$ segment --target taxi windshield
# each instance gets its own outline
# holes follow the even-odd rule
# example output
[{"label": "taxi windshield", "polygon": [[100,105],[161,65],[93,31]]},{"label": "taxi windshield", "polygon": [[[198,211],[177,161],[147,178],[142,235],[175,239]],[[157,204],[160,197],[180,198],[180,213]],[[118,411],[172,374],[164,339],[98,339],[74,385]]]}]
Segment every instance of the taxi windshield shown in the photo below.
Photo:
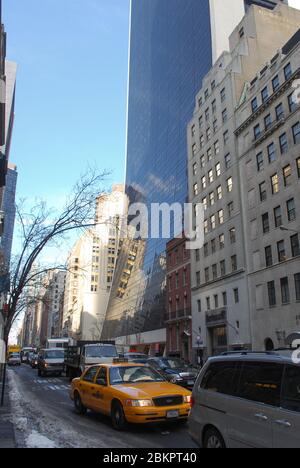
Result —
[{"label": "taxi windshield", "polygon": [[129,367],[114,367],[110,369],[110,385],[126,384],[139,383],[160,382],[166,381],[159,373],[152,369],[144,366],[131,366]]}]

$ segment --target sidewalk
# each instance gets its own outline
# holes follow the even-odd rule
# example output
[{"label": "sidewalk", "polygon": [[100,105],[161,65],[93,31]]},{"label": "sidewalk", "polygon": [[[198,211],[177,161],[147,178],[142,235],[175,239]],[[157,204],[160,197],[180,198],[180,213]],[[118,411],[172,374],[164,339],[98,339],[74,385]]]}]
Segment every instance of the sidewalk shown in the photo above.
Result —
[{"label": "sidewalk", "polygon": [[[6,386],[4,400],[4,407],[0,407],[0,448],[16,448],[15,434],[13,425],[10,421],[11,413],[11,407],[9,399],[8,388],[8,382],[6,382]],[[0,379],[0,393],[2,388],[2,383]]]}]

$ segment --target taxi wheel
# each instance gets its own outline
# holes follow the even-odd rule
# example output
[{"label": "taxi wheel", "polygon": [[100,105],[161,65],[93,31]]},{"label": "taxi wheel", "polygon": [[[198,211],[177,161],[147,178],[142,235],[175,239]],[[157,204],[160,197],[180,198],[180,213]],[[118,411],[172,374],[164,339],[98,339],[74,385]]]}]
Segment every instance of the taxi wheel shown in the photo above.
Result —
[{"label": "taxi wheel", "polygon": [[226,449],[226,446],[222,437],[219,432],[215,429],[211,428],[206,431],[204,439],[204,449]]},{"label": "taxi wheel", "polygon": [[125,429],[127,424],[123,408],[121,404],[117,402],[115,402],[112,407],[111,414],[112,424],[114,429],[120,431],[124,430]]},{"label": "taxi wheel", "polygon": [[87,410],[83,404],[82,403],[81,398],[78,392],[75,392],[74,397],[74,402],[75,408],[77,413],[81,415],[85,415],[87,411]]}]

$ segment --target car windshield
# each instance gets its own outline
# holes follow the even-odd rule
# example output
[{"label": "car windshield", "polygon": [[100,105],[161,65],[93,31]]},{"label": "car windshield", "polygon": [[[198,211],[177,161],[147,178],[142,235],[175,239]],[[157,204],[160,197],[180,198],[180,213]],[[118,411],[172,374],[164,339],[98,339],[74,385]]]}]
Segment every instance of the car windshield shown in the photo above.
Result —
[{"label": "car windshield", "polygon": [[163,382],[164,380],[160,374],[154,370],[150,368],[143,366],[132,366],[128,367],[114,367],[110,369],[110,385],[127,384],[138,383],[159,382]]},{"label": "car windshield", "polygon": [[168,368],[174,369],[183,368],[188,368],[188,365],[186,364],[182,361],[179,359],[174,358],[170,359],[163,359],[160,361],[163,367]]},{"label": "car windshield", "polygon": [[9,357],[12,358],[19,358],[20,356],[20,354],[18,353],[12,353],[12,355],[11,353]]},{"label": "car windshield", "polygon": [[86,348],[86,353],[85,353],[87,358],[100,358],[104,357],[113,358],[117,358],[118,356],[115,346],[90,346]]},{"label": "car windshield", "polygon": [[45,358],[48,359],[64,359],[64,351],[62,350],[50,350],[45,352]]}]

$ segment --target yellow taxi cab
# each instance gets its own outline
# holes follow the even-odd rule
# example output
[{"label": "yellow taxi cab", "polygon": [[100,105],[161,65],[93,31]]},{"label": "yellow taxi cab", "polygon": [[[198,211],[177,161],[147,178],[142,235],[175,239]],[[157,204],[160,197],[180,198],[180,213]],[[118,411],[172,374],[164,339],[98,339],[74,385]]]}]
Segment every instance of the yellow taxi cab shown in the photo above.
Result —
[{"label": "yellow taxi cab", "polygon": [[76,411],[80,414],[85,414],[88,409],[110,416],[115,430],[124,430],[127,422],[140,424],[169,421],[187,420],[191,407],[191,392],[167,381],[155,370],[145,365],[125,362],[115,362],[111,364],[96,365],[89,368],[80,377],[73,380],[71,385],[70,396],[74,403]]}]

